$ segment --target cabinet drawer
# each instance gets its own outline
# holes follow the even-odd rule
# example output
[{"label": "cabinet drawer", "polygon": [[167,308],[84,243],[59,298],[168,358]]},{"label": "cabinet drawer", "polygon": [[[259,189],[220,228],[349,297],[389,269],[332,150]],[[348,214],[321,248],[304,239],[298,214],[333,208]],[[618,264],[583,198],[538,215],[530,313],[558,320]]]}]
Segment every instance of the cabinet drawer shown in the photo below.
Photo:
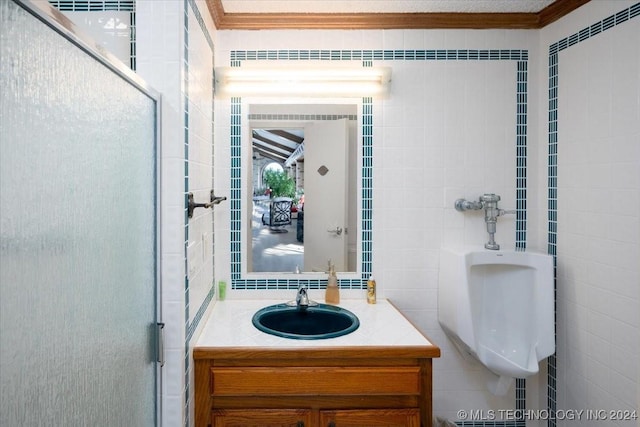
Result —
[{"label": "cabinet drawer", "polygon": [[332,410],[324,410],[320,411],[320,427],[360,427],[364,426],[371,427],[420,427],[420,411],[416,408],[409,408],[407,409],[388,409]]},{"label": "cabinet drawer", "polygon": [[213,410],[212,415],[212,427],[311,427],[311,410],[282,409],[271,410],[265,409],[243,409],[241,410]]},{"label": "cabinet drawer", "polygon": [[323,395],[327,394],[352,395],[385,395],[389,394],[402,395],[415,395],[420,394],[420,367],[355,367],[351,368],[329,367],[309,367],[239,368],[213,367],[210,373],[210,391],[213,396],[299,395]]}]

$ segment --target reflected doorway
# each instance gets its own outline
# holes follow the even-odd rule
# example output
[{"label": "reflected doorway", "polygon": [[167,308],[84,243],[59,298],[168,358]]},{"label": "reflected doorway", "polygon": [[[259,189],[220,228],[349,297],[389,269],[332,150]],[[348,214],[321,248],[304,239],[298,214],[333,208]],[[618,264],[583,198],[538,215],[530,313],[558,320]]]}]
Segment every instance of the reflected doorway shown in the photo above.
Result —
[{"label": "reflected doorway", "polygon": [[[246,224],[250,226],[246,235],[251,249],[247,257],[246,272],[251,273],[292,273],[296,272],[317,273],[326,271],[329,259],[339,272],[356,271],[358,235],[357,188],[358,164],[352,165],[358,158],[357,105],[296,105],[292,106],[259,104],[251,106],[250,121],[246,134],[247,163],[250,179],[246,180],[247,194]],[[263,219],[279,196],[291,198],[292,208],[290,222],[275,228]],[[280,164],[291,186],[271,185],[264,178],[268,172],[275,172],[269,164]],[[290,114],[292,107],[297,114]]]},{"label": "reflected doorway", "polygon": [[[301,210],[304,202],[302,180],[297,180],[303,160],[302,156],[292,161],[291,153],[304,141],[304,129],[277,130],[273,129],[252,129],[254,138],[259,137],[259,145],[254,141],[252,154],[254,167],[254,186],[252,224],[252,246],[253,272],[300,272],[304,264],[304,236]],[[273,142],[274,137],[282,141],[277,144]],[[291,151],[281,153],[285,148]]]}]

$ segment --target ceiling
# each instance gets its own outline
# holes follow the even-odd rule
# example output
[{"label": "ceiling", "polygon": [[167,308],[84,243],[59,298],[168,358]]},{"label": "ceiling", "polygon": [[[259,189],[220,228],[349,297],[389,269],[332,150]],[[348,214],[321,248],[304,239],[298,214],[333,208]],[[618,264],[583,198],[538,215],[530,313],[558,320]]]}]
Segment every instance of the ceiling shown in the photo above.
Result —
[{"label": "ceiling", "polygon": [[258,156],[277,161],[283,163],[295,153],[300,151],[300,147],[304,140],[304,129],[298,129],[260,128],[262,129],[252,129],[252,143],[254,155],[254,159]]},{"label": "ceiling", "polygon": [[556,0],[222,0],[222,4],[226,13],[429,13],[446,12],[469,13],[511,13],[515,12],[536,13],[553,3]]},{"label": "ceiling", "polygon": [[217,29],[371,29],[494,29],[498,28],[511,29],[536,29],[541,28],[569,13],[590,0],[205,0]]}]

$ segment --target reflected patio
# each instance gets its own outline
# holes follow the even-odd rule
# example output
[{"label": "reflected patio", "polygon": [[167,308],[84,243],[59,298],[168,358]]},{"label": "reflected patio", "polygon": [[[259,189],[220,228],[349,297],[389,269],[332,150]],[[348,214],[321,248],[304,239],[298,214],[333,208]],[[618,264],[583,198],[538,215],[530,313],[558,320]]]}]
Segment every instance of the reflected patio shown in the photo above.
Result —
[{"label": "reflected patio", "polygon": [[283,226],[283,232],[273,233],[268,226],[262,224],[262,215],[268,211],[269,199],[256,197],[253,202],[252,225],[252,252],[253,267],[251,272],[295,272],[297,266],[301,271],[304,264],[304,244],[297,241],[297,220],[294,216],[290,225]]}]

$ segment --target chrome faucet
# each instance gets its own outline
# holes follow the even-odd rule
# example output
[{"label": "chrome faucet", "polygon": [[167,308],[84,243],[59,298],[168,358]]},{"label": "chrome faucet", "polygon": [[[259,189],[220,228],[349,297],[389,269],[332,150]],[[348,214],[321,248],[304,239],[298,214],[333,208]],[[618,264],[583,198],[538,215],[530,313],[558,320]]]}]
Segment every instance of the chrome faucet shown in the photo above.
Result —
[{"label": "chrome faucet", "polygon": [[487,249],[494,250],[500,250],[500,245],[495,242],[495,236],[497,220],[498,216],[509,214],[515,214],[516,210],[504,210],[498,208],[498,203],[501,199],[500,196],[492,193],[489,193],[479,197],[479,201],[476,202],[468,201],[464,199],[457,199],[454,205],[455,209],[461,212],[468,210],[476,210],[485,209],[485,221],[490,240],[483,246]]},{"label": "chrome faucet", "polygon": [[310,304],[308,296],[307,289],[305,285],[301,285],[298,290],[296,298],[296,305],[298,309],[305,310],[309,307]]}]

